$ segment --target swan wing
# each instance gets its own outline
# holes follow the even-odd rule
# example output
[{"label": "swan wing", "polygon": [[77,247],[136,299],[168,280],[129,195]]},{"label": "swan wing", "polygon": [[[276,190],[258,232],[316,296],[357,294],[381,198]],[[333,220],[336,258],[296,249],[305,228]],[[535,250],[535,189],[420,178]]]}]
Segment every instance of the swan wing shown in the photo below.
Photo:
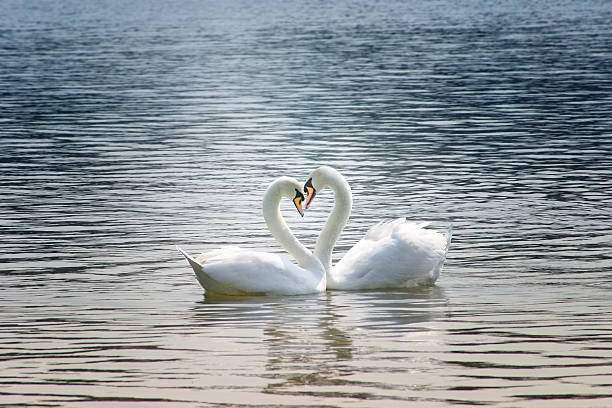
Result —
[{"label": "swan wing", "polygon": [[338,263],[333,269],[328,281],[328,288],[353,290],[412,286],[416,284],[431,283],[437,279],[445,259],[449,241],[444,235],[436,231],[425,228],[426,223],[419,223],[407,222],[404,217],[395,220],[382,222],[375,225],[368,232]]},{"label": "swan wing", "polygon": [[194,258],[178,247],[179,250],[192,266],[198,280],[207,293],[213,293],[231,295],[297,294],[314,293],[319,291],[320,283],[312,273],[296,265],[287,257],[283,255],[244,249],[233,245],[205,253]]}]

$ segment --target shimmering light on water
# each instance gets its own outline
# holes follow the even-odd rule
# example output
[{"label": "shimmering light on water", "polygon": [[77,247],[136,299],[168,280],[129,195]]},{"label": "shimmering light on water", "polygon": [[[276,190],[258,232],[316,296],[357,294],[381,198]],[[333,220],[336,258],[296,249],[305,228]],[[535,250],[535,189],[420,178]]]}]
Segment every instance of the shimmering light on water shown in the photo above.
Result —
[{"label": "shimmering light on water", "polygon": [[[612,11],[606,1],[575,2],[332,2],[129,2],[3,3],[0,31],[0,406],[256,406],[444,406],[448,405],[605,407],[612,405],[611,273],[612,133],[610,94],[612,87]],[[206,299],[187,264],[173,248],[177,243],[194,253],[229,244],[280,252],[264,227],[260,201],[267,183],[284,174],[303,180],[320,163],[335,166],[347,176],[355,197],[354,212],[336,253],[339,258],[375,221],[397,216],[453,223],[454,239],[444,271],[436,286],[405,291],[329,292],[318,296]],[[325,191],[302,220],[287,201],[282,210],[297,235],[311,247],[333,203]]]}]

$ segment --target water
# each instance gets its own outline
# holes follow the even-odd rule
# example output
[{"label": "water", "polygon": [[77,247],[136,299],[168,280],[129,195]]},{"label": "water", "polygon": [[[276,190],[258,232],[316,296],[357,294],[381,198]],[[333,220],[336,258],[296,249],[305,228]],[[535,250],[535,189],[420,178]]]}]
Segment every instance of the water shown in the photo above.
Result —
[{"label": "water", "polygon": [[[581,406],[612,406],[612,230],[612,106],[612,9],[608,1],[454,2],[441,0],[429,2],[188,2],[4,2],[0,23],[0,406],[133,407],[260,406]],[[375,221],[394,216],[453,223],[454,237],[445,268],[435,286],[403,291],[332,292],[299,297],[206,298],[176,244],[194,253],[229,244],[280,252],[267,232],[261,214],[261,197],[266,186],[278,175],[291,175],[303,181],[321,163],[340,169],[352,185],[356,204],[336,253],[338,259]],[[332,205],[330,192],[322,192],[303,220],[286,201],[282,211],[300,238],[311,247]]]}]

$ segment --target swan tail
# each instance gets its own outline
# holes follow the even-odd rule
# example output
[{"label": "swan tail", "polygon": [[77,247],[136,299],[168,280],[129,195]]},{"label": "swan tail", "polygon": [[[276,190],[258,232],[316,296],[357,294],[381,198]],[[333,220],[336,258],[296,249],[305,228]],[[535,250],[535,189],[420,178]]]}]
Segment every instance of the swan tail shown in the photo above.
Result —
[{"label": "swan tail", "polygon": [[446,256],[450,247],[451,242],[452,238],[453,232],[452,224],[450,222],[448,228],[446,235],[446,239],[445,256],[446,259]]},{"label": "swan tail", "polygon": [[192,257],[183,250],[180,247],[176,246],[177,250],[182,254],[189,263],[192,268],[198,277],[202,274],[204,273],[203,267],[196,259]]},{"label": "swan tail", "polygon": [[[219,281],[212,276],[205,269],[201,262],[191,256],[179,247],[177,246],[177,250],[182,254],[189,263],[193,270],[198,281],[207,295],[215,293],[217,294],[230,295],[243,295],[247,294],[246,292],[230,285]],[[262,294],[261,292],[256,294]]]},{"label": "swan tail", "polygon": [[444,236],[446,239],[446,241],[443,254],[440,258],[439,262],[434,271],[432,282],[436,282],[434,281],[437,280],[446,260],[447,256],[450,246],[452,238],[452,225],[453,224],[449,223]]}]

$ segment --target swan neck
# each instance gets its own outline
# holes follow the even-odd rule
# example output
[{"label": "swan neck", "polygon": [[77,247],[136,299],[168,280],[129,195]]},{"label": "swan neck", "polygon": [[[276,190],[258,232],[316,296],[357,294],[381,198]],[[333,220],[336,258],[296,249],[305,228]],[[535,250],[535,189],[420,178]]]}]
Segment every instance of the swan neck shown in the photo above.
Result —
[{"label": "swan neck", "polygon": [[321,189],[326,187],[330,187],[334,194],[334,207],[326,223],[317,240],[315,248],[315,254],[322,263],[328,273],[332,270],[332,255],[333,249],[341,234],[349,218],[352,206],[352,195],[350,187],[348,183],[341,174],[336,172],[328,175],[327,181]]},{"label": "swan neck", "polygon": [[280,201],[282,196],[279,189],[272,186],[265,192],[263,204],[264,219],[268,228],[272,235],[276,240],[289,254],[295,258],[299,266],[306,268],[312,267],[313,255],[305,246],[298,241],[283,218],[280,211]]}]

